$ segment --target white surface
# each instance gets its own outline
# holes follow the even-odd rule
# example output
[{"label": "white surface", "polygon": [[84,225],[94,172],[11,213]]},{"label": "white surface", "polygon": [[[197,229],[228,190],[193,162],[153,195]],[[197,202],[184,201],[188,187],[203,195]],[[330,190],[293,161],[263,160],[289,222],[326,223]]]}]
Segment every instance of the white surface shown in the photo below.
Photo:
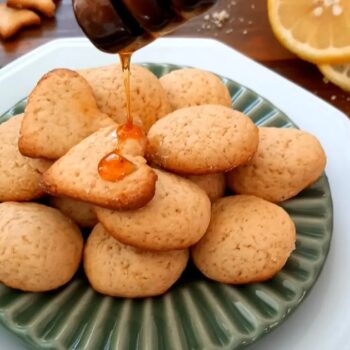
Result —
[{"label": "white surface", "polygon": [[[251,350],[350,350],[349,334],[350,330],[350,299],[348,295],[350,288],[350,279],[347,275],[350,268],[350,122],[340,111],[299,87],[217,41],[203,39],[161,39],[136,53],[133,62],[148,62],[171,63],[195,66],[209,70],[228,77],[254,90],[271,101],[297,123],[299,127],[318,136],[328,156],[327,174],[330,182],[334,205],[334,233],[330,253],[324,269],[312,292],[299,309],[279,328],[249,348]],[[117,58],[112,55],[107,55],[98,51],[83,38],[56,40],[22,57],[0,70],[0,115],[19,100],[28,94],[38,79],[50,69],[61,67],[76,68],[95,66],[115,62]],[[0,350],[24,349],[15,338],[0,330]]]}]

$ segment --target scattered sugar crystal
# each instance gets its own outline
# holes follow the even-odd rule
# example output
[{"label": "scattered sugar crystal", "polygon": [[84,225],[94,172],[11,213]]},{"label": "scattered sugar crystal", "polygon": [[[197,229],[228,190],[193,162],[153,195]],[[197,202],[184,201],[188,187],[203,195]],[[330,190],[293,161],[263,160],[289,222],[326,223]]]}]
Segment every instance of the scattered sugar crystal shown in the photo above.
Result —
[{"label": "scattered sugar crystal", "polygon": [[332,7],[332,12],[333,16],[340,16],[342,14],[343,10],[343,9],[340,5],[336,4],[335,3]]},{"label": "scattered sugar crystal", "polygon": [[313,9],[313,15],[317,17],[321,16],[323,13],[323,7],[319,6]]},{"label": "scattered sugar crystal", "polygon": [[229,19],[230,15],[229,14],[226,10],[223,10],[219,12],[215,12],[211,15],[212,23],[213,23],[219,28],[221,28],[225,22]]},{"label": "scattered sugar crystal", "polygon": [[337,99],[337,96],[336,95],[332,95],[331,98],[332,102],[333,101]]},{"label": "scattered sugar crystal", "polygon": [[246,35],[248,32],[248,30],[246,29],[243,30],[243,35]]},{"label": "scattered sugar crystal", "polygon": [[324,84],[328,84],[329,82],[329,80],[325,77],[323,77],[323,80]]}]

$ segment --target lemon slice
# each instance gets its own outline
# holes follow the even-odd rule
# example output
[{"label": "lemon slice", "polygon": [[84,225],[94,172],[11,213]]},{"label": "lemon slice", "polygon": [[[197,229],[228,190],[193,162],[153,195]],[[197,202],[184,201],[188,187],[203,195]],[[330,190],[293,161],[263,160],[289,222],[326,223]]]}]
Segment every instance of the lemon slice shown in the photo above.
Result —
[{"label": "lemon slice", "polygon": [[302,58],[308,61],[321,64],[326,63],[341,63],[350,61],[350,0],[268,0],[268,11],[270,23],[276,36],[281,43],[290,50]]},{"label": "lemon slice", "polygon": [[330,65],[319,65],[318,67],[323,74],[328,80],[345,90],[350,92],[350,63],[346,64]]}]

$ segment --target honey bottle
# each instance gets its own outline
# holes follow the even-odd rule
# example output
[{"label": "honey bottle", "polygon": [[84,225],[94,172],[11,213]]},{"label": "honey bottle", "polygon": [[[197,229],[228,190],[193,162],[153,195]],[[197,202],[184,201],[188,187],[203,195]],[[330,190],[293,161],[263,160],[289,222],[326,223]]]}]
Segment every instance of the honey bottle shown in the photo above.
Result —
[{"label": "honey bottle", "polygon": [[81,28],[92,43],[99,49],[109,53],[132,52],[154,40],[156,38],[171,32],[188,20],[204,12],[218,0],[73,0],[73,7],[76,18]]}]

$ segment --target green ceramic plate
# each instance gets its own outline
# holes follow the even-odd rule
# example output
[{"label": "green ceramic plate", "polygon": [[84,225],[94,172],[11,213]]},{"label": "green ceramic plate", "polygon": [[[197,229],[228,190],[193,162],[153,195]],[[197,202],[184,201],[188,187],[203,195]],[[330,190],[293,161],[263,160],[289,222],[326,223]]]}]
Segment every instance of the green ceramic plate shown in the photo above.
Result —
[{"label": "green ceramic plate", "polygon": [[[275,278],[267,282],[238,287],[215,283],[205,279],[193,266],[189,266],[179,282],[166,294],[161,297],[141,300],[115,299],[98,294],[91,289],[83,275],[78,273],[72,282],[54,292],[42,294],[24,293],[12,290],[0,285],[0,317],[2,324],[34,348],[47,349],[135,350],[226,349],[239,349],[253,342],[279,325],[301,303],[316,281],[324,264],[329,249],[332,230],[332,205],[330,191],[326,176],[322,176],[318,182],[295,198],[284,203],[283,207],[290,213],[297,227],[297,247],[284,268]],[[246,113],[258,126],[296,127],[290,119],[261,96],[231,80],[222,78],[230,91],[235,108]],[[172,65],[144,64],[158,76],[180,67]],[[25,101],[21,101],[2,117],[0,122],[24,110]]]}]

